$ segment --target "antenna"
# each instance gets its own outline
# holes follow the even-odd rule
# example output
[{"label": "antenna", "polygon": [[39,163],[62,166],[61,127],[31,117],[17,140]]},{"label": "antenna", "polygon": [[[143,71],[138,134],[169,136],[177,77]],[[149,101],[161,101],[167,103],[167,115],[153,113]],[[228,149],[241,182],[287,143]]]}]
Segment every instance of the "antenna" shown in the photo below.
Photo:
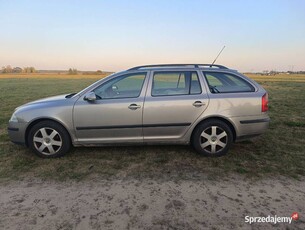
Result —
[{"label": "antenna", "polygon": [[220,52],[219,52],[217,56],[213,62],[210,66],[211,67],[212,67],[214,63],[215,63],[217,59],[220,55],[224,49],[225,47],[224,45],[223,47]]}]

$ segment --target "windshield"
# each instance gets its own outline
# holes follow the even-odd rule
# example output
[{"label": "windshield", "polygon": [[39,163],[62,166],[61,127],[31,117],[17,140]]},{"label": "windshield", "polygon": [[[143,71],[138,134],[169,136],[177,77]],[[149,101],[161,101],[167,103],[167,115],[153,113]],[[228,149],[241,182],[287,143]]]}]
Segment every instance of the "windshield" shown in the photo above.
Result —
[{"label": "windshield", "polygon": [[106,78],[110,77],[114,75],[114,74],[115,73],[111,74],[97,81],[85,88],[79,92],[74,95],[77,96],[78,96],[85,92],[90,88],[95,85],[97,85]]}]

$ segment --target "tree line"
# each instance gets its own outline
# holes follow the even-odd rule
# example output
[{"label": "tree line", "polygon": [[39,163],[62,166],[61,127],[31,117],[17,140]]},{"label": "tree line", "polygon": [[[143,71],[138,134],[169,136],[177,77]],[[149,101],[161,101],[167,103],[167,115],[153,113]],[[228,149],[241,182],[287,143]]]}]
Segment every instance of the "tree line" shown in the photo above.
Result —
[{"label": "tree line", "polygon": [[[6,65],[8,66],[3,66],[0,71],[0,73],[34,73],[39,72],[41,71],[37,71],[34,67],[22,67],[24,68],[18,67],[13,67],[10,65]],[[61,73],[65,73],[71,75],[76,75],[80,73],[83,74],[91,75],[92,74],[103,74],[104,72],[100,70],[94,71],[79,71],[75,68],[69,68],[68,71],[58,71],[59,75]],[[45,70],[44,72],[46,72]]]},{"label": "tree line", "polygon": [[18,67],[12,67],[9,65],[2,67],[1,72],[2,73],[35,73],[36,71],[37,70],[33,67],[22,67],[24,68]]}]

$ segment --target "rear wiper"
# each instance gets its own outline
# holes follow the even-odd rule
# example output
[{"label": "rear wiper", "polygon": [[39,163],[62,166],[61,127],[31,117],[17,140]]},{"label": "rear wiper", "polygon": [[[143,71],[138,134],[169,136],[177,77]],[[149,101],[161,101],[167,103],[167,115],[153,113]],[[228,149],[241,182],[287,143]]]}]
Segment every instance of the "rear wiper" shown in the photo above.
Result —
[{"label": "rear wiper", "polygon": [[66,95],[65,98],[70,98],[74,96],[75,94],[76,96],[76,93],[73,93]]},{"label": "rear wiper", "polygon": [[220,91],[215,87],[217,86],[211,86],[210,84],[210,88],[213,93],[220,93]]}]

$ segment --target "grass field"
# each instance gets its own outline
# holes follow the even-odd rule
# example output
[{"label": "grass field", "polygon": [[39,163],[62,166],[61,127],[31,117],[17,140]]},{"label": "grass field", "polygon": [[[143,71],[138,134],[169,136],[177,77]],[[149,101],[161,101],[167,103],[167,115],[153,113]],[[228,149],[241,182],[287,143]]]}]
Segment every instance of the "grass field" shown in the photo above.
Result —
[{"label": "grass field", "polygon": [[90,75],[41,75],[37,74],[31,75],[2,75],[0,77],[0,98],[1,102],[0,113],[0,180],[21,179],[27,177],[36,177],[59,180],[74,179],[79,180],[85,178],[102,178],[117,177],[121,178],[132,177],[136,178],[191,179],[201,178],[202,175],[210,179],[217,177],[224,177],[233,173],[243,174],[247,176],[255,177],[281,175],[297,178],[305,176],[305,75],[282,75],[270,76],[248,75],[265,87],[269,91],[271,124],[267,133],[255,139],[235,144],[227,156],[219,158],[206,158],[198,155],[188,146],[157,146],[123,147],[75,148],[63,158],[57,159],[41,159],[37,157],[27,148],[10,143],[6,130],[8,121],[15,107],[30,101],[40,98],[64,93],[77,92],[102,76]]}]

